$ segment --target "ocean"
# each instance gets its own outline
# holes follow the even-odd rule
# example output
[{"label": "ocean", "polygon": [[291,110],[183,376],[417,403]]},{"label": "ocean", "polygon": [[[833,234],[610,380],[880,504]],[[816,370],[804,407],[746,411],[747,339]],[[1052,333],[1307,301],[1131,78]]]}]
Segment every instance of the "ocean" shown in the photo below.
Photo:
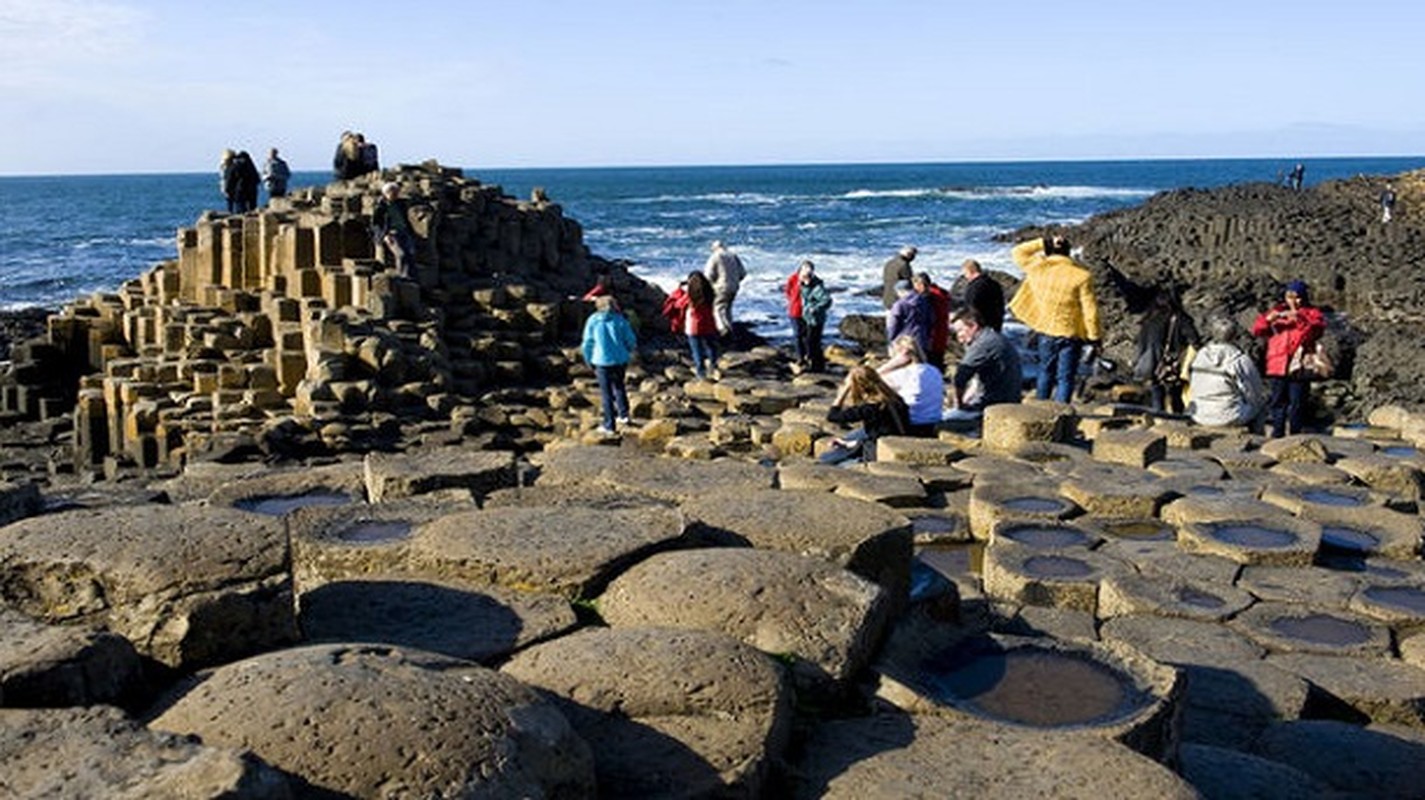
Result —
[{"label": "ocean", "polygon": [[[741,256],[750,274],[734,311],[759,333],[777,341],[789,335],[779,288],[801,259],[810,258],[835,295],[828,332],[845,313],[878,313],[879,301],[864,291],[879,285],[881,264],[904,244],[920,249],[914,265],[948,286],[965,257],[976,257],[988,268],[1014,272],[1008,246],[993,237],[1026,225],[1079,222],[1094,214],[1137,204],[1159,191],[1188,187],[1207,188],[1246,181],[1278,181],[1294,162],[1289,159],[1176,160],[625,168],[503,169],[465,168],[465,174],[524,199],[538,186],[583,225],[588,246],[601,257],[631,261],[635,273],[667,289],[704,263],[712,240],[722,240]],[[175,232],[222,203],[216,173],[104,176],[0,177],[0,309],[58,305],[94,291],[110,290],[160,261],[176,257]],[[1391,175],[1425,166],[1425,157],[1307,159],[1306,184],[1358,175]],[[293,185],[326,183],[328,172],[297,172]]]}]

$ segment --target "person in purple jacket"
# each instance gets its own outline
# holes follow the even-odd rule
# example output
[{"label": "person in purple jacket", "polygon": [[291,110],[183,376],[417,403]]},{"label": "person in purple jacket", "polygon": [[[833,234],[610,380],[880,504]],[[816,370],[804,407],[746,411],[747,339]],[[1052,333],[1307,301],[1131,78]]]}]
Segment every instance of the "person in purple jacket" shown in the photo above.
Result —
[{"label": "person in purple jacket", "polygon": [[929,348],[930,316],[929,302],[925,296],[915,291],[911,282],[907,280],[896,283],[897,298],[887,313],[887,332],[888,342],[894,342],[899,336],[912,336],[923,352]]}]

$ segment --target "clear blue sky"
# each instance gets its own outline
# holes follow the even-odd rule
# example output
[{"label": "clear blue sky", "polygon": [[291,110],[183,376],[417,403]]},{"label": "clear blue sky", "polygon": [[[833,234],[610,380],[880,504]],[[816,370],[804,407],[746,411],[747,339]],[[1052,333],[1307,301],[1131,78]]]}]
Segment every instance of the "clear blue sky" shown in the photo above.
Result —
[{"label": "clear blue sky", "polygon": [[296,169],[326,169],[340,131],[361,130],[380,145],[384,163],[435,158],[448,165],[491,167],[1232,156],[1417,155],[1425,152],[1424,2],[1268,2],[1249,0],[1055,2],[990,0],[819,0],[419,0],[412,2],[297,0],[0,0],[0,174],[202,171],[213,168],[224,146],[261,153],[276,144]]}]

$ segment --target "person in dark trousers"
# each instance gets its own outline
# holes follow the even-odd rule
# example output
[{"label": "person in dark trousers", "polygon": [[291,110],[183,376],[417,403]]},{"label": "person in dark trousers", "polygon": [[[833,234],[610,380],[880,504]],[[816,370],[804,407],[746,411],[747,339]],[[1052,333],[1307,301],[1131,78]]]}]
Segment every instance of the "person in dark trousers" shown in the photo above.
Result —
[{"label": "person in dark trousers", "polygon": [[974,259],[966,259],[962,265],[962,275],[965,281],[963,296],[965,306],[976,311],[985,326],[997,331],[1002,331],[1005,312],[1005,301],[1003,289],[995,279],[984,273],[980,263]]},{"label": "person in dark trousers", "polygon": [[1300,191],[1303,185],[1305,166],[1301,163],[1297,163],[1290,172],[1288,176],[1288,181],[1291,188],[1296,191]]},{"label": "person in dark trousers", "polygon": [[224,196],[227,213],[239,213],[240,199],[237,174],[234,165],[236,154],[232,149],[226,149],[221,152],[219,167],[220,179],[220,190]]},{"label": "person in dark trousers", "polygon": [[814,264],[809,260],[802,260],[797,271],[788,278],[783,290],[788,304],[788,314],[793,329],[796,360],[792,371],[797,372],[808,369],[813,372],[823,372],[825,368],[825,358],[822,346],[822,338],[827,313],[833,300],[821,279],[815,275]]},{"label": "person in dark trousers", "polygon": [[1394,213],[1397,197],[1392,183],[1387,182],[1379,197],[1382,216],[1382,223],[1386,224],[1391,223]]},{"label": "person in dark trousers", "polygon": [[1282,301],[1258,316],[1253,325],[1253,336],[1267,339],[1265,373],[1269,395],[1268,406],[1272,438],[1280,438],[1287,433],[1296,434],[1302,431],[1302,408],[1308,388],[1308,377],[1293,371],[1293,362],[1299,352],[1314,344],[1325,330],[1325,319],[1320,310],[1309,303],[1307,284],[1295,279],[1286,285]]},{"label": "person in dark trousers", "polygon": [[240,213],[256,210],[258,193],[261,182],[261,177],[250,155],[245,151],[239,151],[236,155],[234,161],[234,168],[237,172],[238,188],[240,203]]},{"label": "person in dark trousers", "polygon": [[286,196],[291,173],[289,166],[279,155],[278,149],[274,147],[270,149],[263,173],[263,182],[271,199]]},{"label": "person in dark trousers", "polygon": [[581,350],[586,363],[594,368],[601,395],[602,423],[598,431],[606,436],[615,434],[615,423],[622,426],[630,423],[630,408],[625,384],[627,366],[636,347],[636,337],[627,318],[613,309],[614,301],[612,294],[595,297],[595,311],[586,321],[583,331]]},{"label": "person in dark trousers", "polygon": [[930,318],[929,299],[915,291],[912,283],[908,280],[899,282],[896,287],[897,298],[886,314],[887,339],[888,343],[893,342],[901,335],[911,335],[924,353],[929,348]]}]

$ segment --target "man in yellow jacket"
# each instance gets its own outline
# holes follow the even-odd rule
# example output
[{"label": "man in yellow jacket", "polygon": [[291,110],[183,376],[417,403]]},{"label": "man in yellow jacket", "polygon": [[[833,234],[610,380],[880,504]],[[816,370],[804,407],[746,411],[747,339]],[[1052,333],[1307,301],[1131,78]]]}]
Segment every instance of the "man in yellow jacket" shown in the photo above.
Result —
[{"label": "man in yellow jacket", "polygon": [[1098,309],[1090,270],[1071,259],[1069,242],[1061,234],[1026,241],[1012,248],[1012,258],[1024,273],[1024,279],[1009,304],[1012,314],[1038,335],[1037,350],[1040,368],[1035,395],[1042,400],[1050,397],[1059,402],[1070,402],[1084,344],[1089,344],[1096,348],[1101,337]]}]

